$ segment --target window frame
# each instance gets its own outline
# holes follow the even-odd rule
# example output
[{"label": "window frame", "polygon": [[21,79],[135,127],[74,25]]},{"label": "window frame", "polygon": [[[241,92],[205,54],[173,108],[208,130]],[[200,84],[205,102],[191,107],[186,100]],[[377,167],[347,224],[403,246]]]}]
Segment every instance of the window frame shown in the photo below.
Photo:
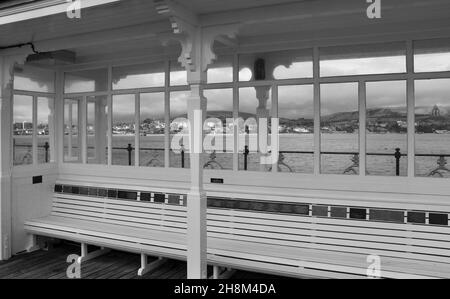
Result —
[{"label": "window frame", "polygon": [[[376,74],[324,77],[320,76],[320,45],[296,49],[302,51],[312,49],[313,78],[281,79],[254,81],[239,81],[239,56],[247,54],[243,52],[233,52],[233,82],[215,83],[208,83],[204,85],[204,89],[233,89],[233,117],[237,119],[239,108],[239,89],[247,87],[268,86],[272,88],[272,110],[277,112],[278,104],[278,87],[289,85],[312,85],[314,90],[314,170],[312,175],[330,175],[321,173],[320,97],[320,85],[325,84],[358,82],[359,122],[360,126],[359,135],[359,176],[366,176],[366,84],[369,82],[405,80],[407,87],[407,156],[407,177],[415,177],[415,114],[414,110],[415,104],[414,81],[420,79],[429,79],[450,78],[450,71],[442,72],[427,72],[415,73],[414,68],[414,39],[396,41],[394,42],[404,43],[406,64],[406,72],[402,73]],[[108,90],[104,92],[80,93],[68,94],[64,93],[62,97],[89,96],[103,95],[108,97],[109,121],[109,129],[111,129],[112,106],[111,99],[113,95],[134,93],[138,102],[140,93],[150,93],[161,92],[165,94],[166,123],[164,155],[164,162],[165,168],[170,168],[169,154],[170,138],[169,126],[170,120],[170,93],[177,91],[190,91],[189,85],[170,85],[170,63],[174,61],[173,57],[165,60],[165,87],[159,87],[117,90],[112,90],[112,84],[111,79],[112,67],[135,64],[135,62],[116,64],[83,66],[88,69],[107,67],[109,75],[108,82]],[[233,155],[233,171],[239,171],[239,154],[237,150],[238,135],[236,129],[234,133],[235,147]],[[111,160],[111,136],[108,136],[108,165],[112,165]],[[136,167],[139,167],[139,147],[135,148]],[[383,42],[377,41],[375,44],[390,43],[394,41],[387,41]],[[63,71],[67,72],[80,69],[69,68]],[[272,172],[277,172],[277,167],[273,167]],[[268,52],[262,48],[260,52]],[[140,133],[136,132],[136,138]],[[135,145],[139,146],[138,140]]]},{"label": "window frame", "polygon": [[[12,91],[11,104],[11,144],[12,149],[11,154],[11,163],[14,168],[41,166],[55,162],[56,145],[55,138],[56,134],[55,130],[56,126],[55,117],[55,112],[56,92],[41,92],[13,89]],[[13,114],[14,108],[14,96],[26,96],[32,98],[32,123],[33,127],[32,140],[32,163],[28,164],[14,164],[14,132],[13,134],[14,126],[14,118]],[[38,111],[38,102],[39,98],[47,98],[51,101],[49,104],[50,116],[52,120],[53,124],[52,123],[53,130],[49,130],[48,140],[49,145],[48,160],[47,162],[39,163],[38,154],[39,151],[38,146],[37,125]]]}]

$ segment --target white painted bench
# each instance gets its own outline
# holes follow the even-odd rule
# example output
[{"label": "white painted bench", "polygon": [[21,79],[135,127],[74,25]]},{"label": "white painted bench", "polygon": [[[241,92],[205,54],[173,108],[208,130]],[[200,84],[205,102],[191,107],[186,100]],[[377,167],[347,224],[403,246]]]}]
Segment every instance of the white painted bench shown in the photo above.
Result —
[{"label": "white painted bench", "polygon": [[[450,226],[440,226],[379,222],[349,219],[338,219],[291,213],[279,213],[231,208],[226,208],[226,204],[232,204],[233,199],[224,199],[224,207],[208,207],[208,263],[217,267],[240,269],[288,276],[303,277],[365,278],[369,264],[367,260],[368,255],[378,255],[381,259],[381,276],[388,278],[450,278]],[[185,196],[173,195],[169,204],[169,195],[159,202],[143,201],[138,191],[136,199],[112,199],[108,197],[55,193],[52,213],[47,217],[26,222],[25,230],[35,236],[45,236],[75,241],[83,244],[82,260],[94,257],[103,252],[87,253],[86,244],[142,254],[141,274],[161,263],[163,258],[186,260],[186,215]],[[161,257],[155,264],[147,265],[146,255]],[[175,201],[180,196],[180,203]]]}]

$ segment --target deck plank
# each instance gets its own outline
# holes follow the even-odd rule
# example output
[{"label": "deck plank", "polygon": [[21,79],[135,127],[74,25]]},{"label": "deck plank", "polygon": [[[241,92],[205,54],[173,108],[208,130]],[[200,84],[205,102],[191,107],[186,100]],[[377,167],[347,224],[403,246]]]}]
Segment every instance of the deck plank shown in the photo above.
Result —
[{"label": "deck plank", "polygon": [[[137,272],[140,266],[140,256],[136,254],[114,251],[83,263],[81,269],[81,274],[83,279],[186,279],[187,273],[187,269],[186,262],[174,260],[169,260],[158,268],[142,277],[137,276]],[[63,243],[57,245],[49,251],[41,250],[30,253],[20,254],[13,257],[9,260],[0,262],[0,279],[67,279],[66,271],[69,264],[65,261],[70,254],[80,254],[80,247],[71,243]],[[275,276],[239,271],[238,270],[232,278],[276,278]],[[212,276],[212,267],[208,266],[208,274]],[[149,257],[149,262],[155,261],[156,257]]]}]

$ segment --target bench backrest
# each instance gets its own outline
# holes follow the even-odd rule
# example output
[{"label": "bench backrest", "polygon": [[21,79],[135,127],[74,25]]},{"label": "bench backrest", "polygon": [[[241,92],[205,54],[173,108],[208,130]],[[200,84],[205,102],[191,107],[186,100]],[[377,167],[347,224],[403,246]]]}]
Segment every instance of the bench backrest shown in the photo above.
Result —
[{"label": "bench backrest", "polygon": [[186,227],[186,195],[174,194],[167,194],[126,190],[72,186],[57,186],[53,202],[52,215],[74,218],[112,224],[116,224],[143,228],[185,233]]}]

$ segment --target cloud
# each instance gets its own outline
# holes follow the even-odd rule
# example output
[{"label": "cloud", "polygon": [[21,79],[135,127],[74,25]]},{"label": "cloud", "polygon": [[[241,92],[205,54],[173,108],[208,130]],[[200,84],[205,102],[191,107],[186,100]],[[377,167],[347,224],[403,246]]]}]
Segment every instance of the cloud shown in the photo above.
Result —
[{"label": "cloud", "polygon": [[406,106],[407,102],[406,95],[406,81],[386,81],[384,82],[368,82],[366,85],[366,93],[367,109],[382,108],[397,108],[402,107],[406,112]]},{"label": "cloud", "polygon": [[405,56],[392,56],[390,57],[357,58],[351,59],[327,60],[322,60],[320,63],[320,74],[325,77],[330,76],[362,75],[363,74],[379,74],[398,73],[402,73],[406,71],[406,60]]},{"label": "cloud", "polygon": [[325,116],[328,115],[340,112],[347,112],[358,111],[358,83],[339,83],[335,84],[321,84],[321,115]]}]

